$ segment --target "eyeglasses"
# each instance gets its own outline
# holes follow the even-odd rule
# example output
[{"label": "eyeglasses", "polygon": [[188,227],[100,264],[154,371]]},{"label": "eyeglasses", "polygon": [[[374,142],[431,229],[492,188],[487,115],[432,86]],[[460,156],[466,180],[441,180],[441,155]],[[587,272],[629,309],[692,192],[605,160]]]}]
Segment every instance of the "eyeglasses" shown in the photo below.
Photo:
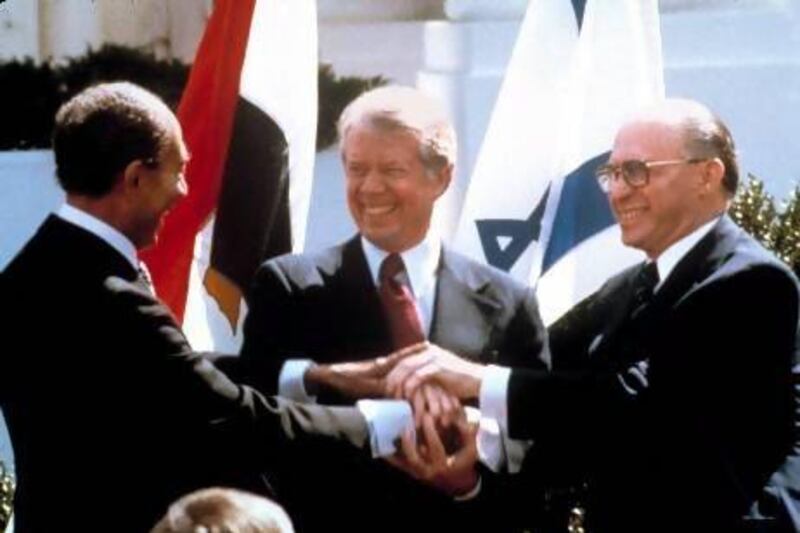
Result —
[{"label": "eyeglasses", "polygon": [[704,158],[687,158],[685,159],[680,159],[653,161],[631,160],[624,161],[619,164],[608,164],[600,166],[596,171],[595,174],[601,189],[604,193],[610,193],[613,181],[621,177],[627,185],[633,188],[640,188],[646,186],[649,181],[651,168],[665,166],[683,164],[694,164],[707,160]]}]

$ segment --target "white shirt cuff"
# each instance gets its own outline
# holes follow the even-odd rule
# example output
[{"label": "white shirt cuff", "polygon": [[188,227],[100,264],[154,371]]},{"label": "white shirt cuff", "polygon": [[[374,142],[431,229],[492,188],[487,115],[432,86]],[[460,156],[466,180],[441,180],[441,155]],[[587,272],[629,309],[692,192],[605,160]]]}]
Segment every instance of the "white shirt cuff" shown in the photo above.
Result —
[{"label": "white shirt cuff", "polygon": [[495,420],[499,426],[500,431],[507,434],[508,432],[507,409],[507,396],[508,384],[511,372],[510,368],[493,365],[486,366],[486,373],[482,381],[479,396],[479,405],[483,417]]},{"label": "white shirt cuff", "polygon": [[316,396],[312,396],[307,393],[304,382],[304,377],[307,370],[314,365],[313,361],[306,359],[289,359],[283,365],[280,372],[278,380],[278,395],[302,403],[316,403]]},{"label": "white shirt cuff", "polygon": [[491,471],[498,472],[505,466],[510,473],[517,473],[521,469],[522,463],[527,452],[532,445],[532,441],[526,440],[515,440],[508,437],[507,389],[512,369],[493,365],[489,365],[480,389],[480,404],[482,416],[478,436],[478,450],[480,459]]},{"label": "white shirt cuff", "polygon": [[503,444],[503,438],[496,420],[484,417],[481,417],[477,437],[477,444],[479,460],[493,472],[500,472],[506,462],[505,450]]},{"label": "white shirt cuff", "polygon": [[397,450],[397,442],[405,430],[415,431],[411,405],[403,400],[360,400],[355,404],[364,416],[368,424],[372,454],[373,458],[392,456]]}]

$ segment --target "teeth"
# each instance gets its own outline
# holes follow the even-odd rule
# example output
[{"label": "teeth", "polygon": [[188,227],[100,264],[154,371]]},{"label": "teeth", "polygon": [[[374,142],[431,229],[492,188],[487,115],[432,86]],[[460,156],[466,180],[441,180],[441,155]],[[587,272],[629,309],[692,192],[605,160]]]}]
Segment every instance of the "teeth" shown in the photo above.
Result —
[{"label": "teeth", "polygon": [[618,210],[617,213],[619,220],[624,222],[633,220],[633,219],[637,218],[640,214],[644,212],[644,208],[629,208],[622,210]]},{"label": "teeth", "polygon": [[365,207],[364,210],[367,215],[383,215],[388,213],[393,210],[393,206],[381,206],[377,207]]}]

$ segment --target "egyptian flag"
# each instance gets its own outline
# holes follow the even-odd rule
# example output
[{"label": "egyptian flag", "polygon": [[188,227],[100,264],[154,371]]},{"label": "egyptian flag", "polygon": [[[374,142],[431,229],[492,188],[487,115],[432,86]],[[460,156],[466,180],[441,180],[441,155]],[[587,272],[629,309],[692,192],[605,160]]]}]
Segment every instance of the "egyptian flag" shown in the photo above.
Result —
[{"label": "egyptian flag", "polygon": [[260,262],[272,256],[302,249],[309,206],[315,149],[317,108],[317,55],[315,0],[217,0],[203,37],[177,113],[191,156],[187,169],[189,194],[165,219],[157,244],[142,255],[151,272],[157,292],[182,322],[195,348],[237,350],[245,308],[243,297]]}]

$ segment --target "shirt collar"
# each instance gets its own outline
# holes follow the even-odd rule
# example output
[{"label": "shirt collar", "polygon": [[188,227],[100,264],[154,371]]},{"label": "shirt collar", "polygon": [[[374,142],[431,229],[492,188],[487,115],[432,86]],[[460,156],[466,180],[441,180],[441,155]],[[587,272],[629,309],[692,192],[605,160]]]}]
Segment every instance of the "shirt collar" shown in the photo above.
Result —
[{"label": "shirt collar", "polygon": [[[441,239],[432,229],[421,242],[415,246],[400,253],[405,266],[411,291],[418,298],[432,288],[435,284],[435,278],[441,255]],[[362,235],[361,242],[374,284],[377,285],[381,263],[390,253],[377,247]]]},{"label": "shirt collar", "polygon": [[722,217],[717,217],[706,223],[674,243],[670,246],[655,260],[659,276],[660,281],[657,288],[661,286],[680,261],[711,229],[718,221]]},{"label": "shirt collar", "polygon": [[134,269],[138,269],[139,263],[135,247],[131,241],[123,234],[105,222],[90,214],[66,203],[63,203],[55,214],[62,219],[79,227],[93,234],[108,244],[122,255],[130,262]]}]

